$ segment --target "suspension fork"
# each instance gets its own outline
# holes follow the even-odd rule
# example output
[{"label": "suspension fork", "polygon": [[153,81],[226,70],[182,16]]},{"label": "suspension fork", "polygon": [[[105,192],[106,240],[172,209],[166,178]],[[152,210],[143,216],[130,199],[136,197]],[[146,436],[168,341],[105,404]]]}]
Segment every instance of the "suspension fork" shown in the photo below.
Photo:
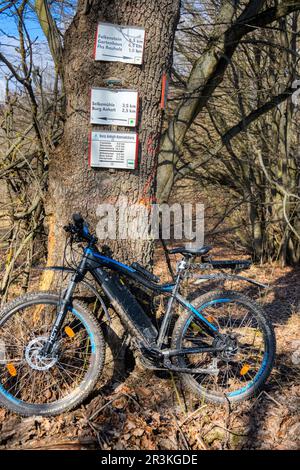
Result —
[{"label": "suspension fork", "polygon": [[81,261],[77,270],[73,275],[70,281],[67,289],[59,305],[59,309],[54,323],[51,330],[50,334],[44,349],[44,353],[47,355],[51,354],[52,350],[57,338],[58,334],[61,329],[63,322],[65,318],[73,296],[74,291],[78,283],[84,278],[86,271],[87,256],[85,254]]}]

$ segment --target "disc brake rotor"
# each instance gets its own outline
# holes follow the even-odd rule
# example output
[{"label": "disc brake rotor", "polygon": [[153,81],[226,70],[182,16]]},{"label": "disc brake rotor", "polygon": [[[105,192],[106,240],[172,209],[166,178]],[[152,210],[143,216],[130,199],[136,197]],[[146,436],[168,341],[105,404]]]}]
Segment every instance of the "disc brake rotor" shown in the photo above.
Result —
[{"label": "disc brake rotor", "polygon": [[58,356],[54,355],[47,357],[42,354],[43,348],[47,341],[47,337],[41,336],[35,338],[29,342],[25,349],[25,358],[28,364],[32,369],[42,371],[50,369],[58,360]]}]

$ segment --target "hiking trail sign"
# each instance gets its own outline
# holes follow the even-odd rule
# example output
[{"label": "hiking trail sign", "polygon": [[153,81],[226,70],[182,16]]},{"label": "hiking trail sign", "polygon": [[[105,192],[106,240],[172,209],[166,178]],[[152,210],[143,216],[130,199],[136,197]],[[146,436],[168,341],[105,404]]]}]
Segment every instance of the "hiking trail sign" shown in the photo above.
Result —
[{"label": "hiking trail sign", "polygon": [[98,24],[95,41],[94,54],[95,61],[107,61],[128,63],[135,64],[142,64],[144,47],[145,31],[143,28],[132,26],[125,26],[101,22]]},{"label": "hiking trail sign", "polygon": [[90,133],[89,146],[89,166],[93,167],[104,168],[127,169],[135,169],[138,156],[138,134],[135,132],[124,132],[98,131],[93,131]]},{"label": "hiking trail sign", "polygon": [[138,92],[133,90],[119,89],[97,88],[92,88],[91,93],[91,103],[90,120],[91,124],[114,125],[118,126],[135,127],[137,124],[138,100]]}]

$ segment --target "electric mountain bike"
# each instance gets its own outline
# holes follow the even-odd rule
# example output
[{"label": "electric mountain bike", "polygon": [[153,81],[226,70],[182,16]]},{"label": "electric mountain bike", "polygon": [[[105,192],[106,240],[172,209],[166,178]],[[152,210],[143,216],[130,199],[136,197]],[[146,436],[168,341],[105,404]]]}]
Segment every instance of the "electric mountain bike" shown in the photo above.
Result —
[{"label": "electric mountain bike", "polygon": [[[183,257],[177,264],[175,282],[161,284],[159,278],[136,262],[128,266],[99,251],[96,246],[97,239],[89,230],[88,225],[80,215],[73,214],[73,222],[65,228],[74,243],[79,242],[83,250],[80,262],[74,269],[70,269],[70,278],[67,288],[60,293],[46,292],[29,293],[8,304],[0,314],[0,404],[14,412],[24,415],[55,415],[74,408],[84,400],[96,385],[104,366],[105,342],[100,324],[85,305],[74,298],[75,287],[82,283],[90,287],[104,307],[103,295],[108,300],[132,338],[144,366],[153,369],[164,370],[179,374],[186,385],[196,394],[206,400],[217,403],[236,402],[246,399],[257,392],[266,381],[271,371],[275,355],[275,338],[272,326],[259,305],[239,292],[221,290],[208,292],[198,298],[197,304],[191,303],[181,295],[181,284],[195,259],[201,258],[200,268],[225,269],[246,269],[250,263],[246,261],[213,261],[207,254],[211,248],[205,245],[197,249],[181,247],[169,250],[171,254],[179,253]],[[125,280],[130,280],[157,295],[168,296],[165,314],[156,322],[146,313]],[[84,278],[89,272],[101,289],[101,294]],[[177,314],[176,305],[181,307]],[[65,269],[60,266],[52,269]]]}]

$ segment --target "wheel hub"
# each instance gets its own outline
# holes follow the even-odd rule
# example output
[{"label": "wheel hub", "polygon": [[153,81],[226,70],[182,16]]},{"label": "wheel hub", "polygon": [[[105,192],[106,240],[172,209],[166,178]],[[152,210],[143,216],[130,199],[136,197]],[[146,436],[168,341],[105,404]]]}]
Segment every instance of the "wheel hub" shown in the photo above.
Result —
[{"label": "wheel hub", "polygon": [[25,349],[25,358],[28,364],[32,369],[42,371],[50,369],[56,363],[58,359],[58,355],[54,353],[50,356],[45,356],[43,353],[43,349],[47,341],[47,337],[41,336],[35,338],[29,342]]},{"label": "wheel hub", "polygon": [[223,335],[223,338],[216,338],[214,341],[214,346],[217,347],[223,347],[224,349],[218,353],[222,358],[226,360],[230,360],[235,356],[238,351],[238,342],[236,336],[230,333],[230,334]]}]

